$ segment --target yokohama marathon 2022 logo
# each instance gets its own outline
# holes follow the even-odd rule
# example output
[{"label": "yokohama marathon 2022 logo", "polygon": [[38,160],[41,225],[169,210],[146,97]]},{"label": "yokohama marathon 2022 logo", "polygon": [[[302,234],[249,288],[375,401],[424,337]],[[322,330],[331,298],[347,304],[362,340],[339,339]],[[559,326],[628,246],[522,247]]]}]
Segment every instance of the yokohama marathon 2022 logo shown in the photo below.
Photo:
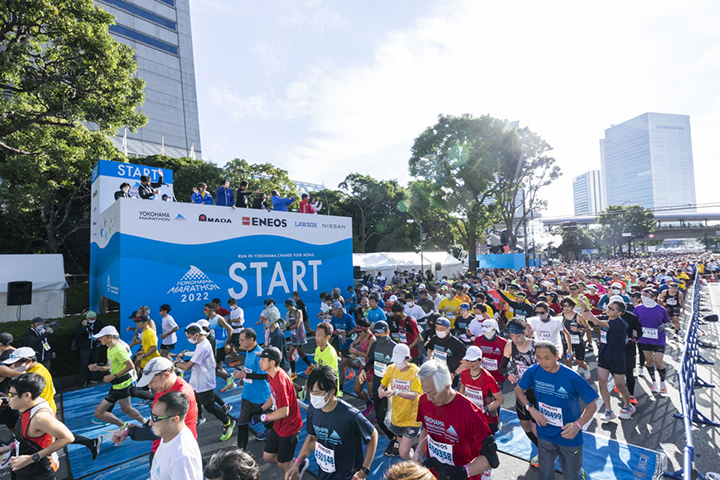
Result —
[{"label": "yokohama marathon 2022 logo", "polygon": [[140,220],[157,221],[169,222],[171,219],[170,214],[167,212],[143,211],[138,212]]},{"label": "yokohama marathon 2022 logo", "polygon": [[221,288],[216,284],[203,272],[197,267],[191,265],[187,273],[179,280],[175,286],[168,290],[167,294],[181,294],[181,303],[197,301],[210,301],[210,293]]},{"label": "yokohama marathon 2022 logo", "polygon": [[232,223],[231,219],[227,218],[208,217],[206,214],[200,214],[198,218],[199,222],[218,223]]}]

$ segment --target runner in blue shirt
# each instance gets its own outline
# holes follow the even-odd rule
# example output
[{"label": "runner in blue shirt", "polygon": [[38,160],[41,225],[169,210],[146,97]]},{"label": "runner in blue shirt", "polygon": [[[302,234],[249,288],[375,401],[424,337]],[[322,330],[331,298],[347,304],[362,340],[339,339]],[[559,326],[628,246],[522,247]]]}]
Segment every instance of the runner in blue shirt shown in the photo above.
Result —
[{"label": "runner in blue shirt", "polygon": [[352,336],[356,331],[357,326],[352,316],[347,313],[340,302],[336,301],[332,305],[333,316],[331,318],[331,323],[334,329],[335,334],[332,343],[336,350],[346,355],[352,342]]},{"label": "runner in blue shirt", "polygon": [[[535,353],[538,364],[532,366],[525,372],[515,389],[516,396],[536,422],[539,454],[539,479],[544,480],[553,480],[555,476],[555,461],[559,455],[564,478],[568,480],[579,480],[585,478],[582,468],[582,426],[591,420],[597,409],[596,399],[598,395],[588,382],[571,369],[559,363],[557,346],[547,341],[536,342]],[[524,392],[532,387],[534,391],[537,405],[530,404]],[[586,404],[583,411],[580,400]]]},{"label": "runner in blue shirt", "polygon": [[367,312],[366,317],[373,325],[379,321],[387,321],[387,316],[385,312],[379,305],[379,296],[374,293],[368,297],[368,302],[369,308]]},{"label": "runner in blue shirt", "polygon": [[[241,411],[237,422],[238,436],[237,444],[239,448],[246,450],[249,434],[249,425],[254,415],[263,413],[262,407],[266,400],[270,397],[270,393],[267,373],[262,371],[258,356],[263,350],[257,345],[257,333],[251,328],[245,328],[239,335],[238,343],[240,350],[246,350],[245,365],[236,369],[233,373],[234,378],[244,383],[242,394]],[[258,435],[258,439],[263,439],[262,435]],[[270,433],[268,429],[264,434]]]}]

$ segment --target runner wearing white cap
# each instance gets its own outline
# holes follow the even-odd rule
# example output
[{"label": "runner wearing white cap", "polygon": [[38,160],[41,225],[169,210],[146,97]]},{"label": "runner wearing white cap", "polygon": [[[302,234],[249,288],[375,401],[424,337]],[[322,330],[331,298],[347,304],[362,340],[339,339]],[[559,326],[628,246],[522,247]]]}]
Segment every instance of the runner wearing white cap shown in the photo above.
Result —
[{"label": "runner wearing white cap", "polygon": [[464,395],[482,410],[486,416],[490,429],[495,434],[498,430],[498,411],[504,402],[504,397],[500,390],[500,386],[491,373],[483,367],[483,353],[479,346],[471,346],[467,350],[463,358],[463,362],[468,368],[464,369],[461,374],[461,383],[459,392]]}]

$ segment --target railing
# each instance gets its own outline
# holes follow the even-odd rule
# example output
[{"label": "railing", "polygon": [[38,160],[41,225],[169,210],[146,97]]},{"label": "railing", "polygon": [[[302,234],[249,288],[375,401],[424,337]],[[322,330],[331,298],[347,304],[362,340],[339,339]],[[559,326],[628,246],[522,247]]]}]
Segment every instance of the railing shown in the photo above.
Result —
[{"label": "railing", "polygon": [[711,346],[699,340],[699,326],[702,322],[700,311],[700,289],[699,274],[696,274],[693,286],[692,313],[687,324],[681,360],[681,367],[678,373],[678,387],[681,399],[681,413],[676,413],[675,417],[682,418],[686,440],[686,444],[683,450],[683,468],[675,472],[665,471],[663,475],[682,480],[693,480],[697,479],[706,480],[705,476],[695,469],[694,464],[695,456],[692,438],[692,423],[698,423],[716,426],[720,426],[718,423],[712,421],[696,410],[695,387],[706,387],[713,388],[713,385],[700,378],[697,372],[697,364],[713,365],[713,362],[707,360],[700,353],[699,348]]}]

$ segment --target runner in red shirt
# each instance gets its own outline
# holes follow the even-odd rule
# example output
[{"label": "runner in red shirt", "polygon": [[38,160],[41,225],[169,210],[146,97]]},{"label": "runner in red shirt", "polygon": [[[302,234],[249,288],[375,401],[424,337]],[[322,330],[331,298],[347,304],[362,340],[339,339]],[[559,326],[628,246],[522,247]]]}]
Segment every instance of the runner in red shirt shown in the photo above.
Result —
[{"label": "runner in red shirt", "polygon": [[597,306],[599,301],[601,297],[597,293],[597,286],[593,284],[588,284],[586,287],[586,292],[584,295],[590,304],[591,308],[591,313],[596,316],[602,314],[602,312]]},{"label": "runner in red shirt", "polygon": [[490,319],[482,322],[483,335],[476,338],[473,345],[480,348],[482,352],[482,365],[495,379],[501,387],[506,379],[499,371],[499,366],[504,355],[504,351],[507,340],[497,335],[498,324],[495,320]]},{"label": "runner in red shirt", "polygon": [[392,307],[392,311],[398,331],[399,339],[399,343],[405,343],[410,349],[410,353],[411,359],[415,359],[419,358],[419,351],[418,344],[420,343],[421,339],[420,333],[416,319],[408,316],[404,313],[404,306],[399,302],[395,302]]},{"label": "runner in red shirt", "polygon": [[498,430],[498,410],[502,405],[504,401],[504,397],[497,382],[490,372],[482,367],[483,354],[480,348],[476,346],[470,346],[466,352],[463,361],[468,363],[470,368],[462,371],[461,376],[461,384],[459,392],[464,395],[483,411],[487,417],[490,429],[495,434]]},{"label": "runner in red shirt", "polygon": [[267,463],[276,463],[286,473],[292,466],[292,461],[298,441],[298,434],[303,424],[294,387],[290,377],[279,367],[282,357],[281,351],[275,347],[265,348],[259,356],[261,370],[267,371],[271,395],[262,407],[263,412],[274,409],[271,413],[258,414],[252,417],[252,423],[267,422],[273,422],[273,427],[266,441],[263,458]]},{"label": "runner in red shirt", "polygon": [[417,420],[423,424],[414,460],[420,463],[426,455],[425,466],[431,469],[438,478],[468,478],[472,480],[480,480],[485,472],[500,465],[496,446],[484,413],[466,397],[457,393],[451,386],[452,381],[447,365],[437,360],[429,360],[420,368],[419,375],[424,393],[419,400]]}]

